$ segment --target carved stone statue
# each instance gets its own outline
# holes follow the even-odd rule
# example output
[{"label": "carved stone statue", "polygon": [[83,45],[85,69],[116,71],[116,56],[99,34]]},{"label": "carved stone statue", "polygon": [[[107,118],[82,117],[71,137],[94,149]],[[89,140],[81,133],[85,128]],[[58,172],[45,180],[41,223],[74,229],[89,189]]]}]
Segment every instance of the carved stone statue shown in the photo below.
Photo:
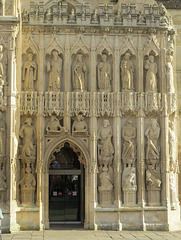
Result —
[{"label": "carved stone statue", "polygon": [[34,81],[38,80],[37,79],[37,67],[35,61],[33,61],[33,53],[29,52],[31,53],[28,53],[28,59],[24,62],[23,69],[23,75],[24,87],[24,91],[33,91],[34,89]]},{"label": "carved stone statue", "polygon": [[173,93],[175,92],[174,85],[173,70],[172,61],[173,63],[173,56],[169,54],[167,54],[166,59],[166,74],[167,86],[167,90],[169,93]]},{"label": "carved stone statue", "polygon": [[128,167],[124,168],[122,179],[123,183],[123,188],[127,188],[132,189],[130,188],[135,188],[137,187],[136,182],[136,177],[135,168],[133,167]]},{"label": "carved stone statue", "polygon": [[151,54],[148,58],[147,62],[146,60],[145,69],[147,70],[146,75],[146,92],[156,92],[157,90],[157,74],[158,70],[157,65],[154,59],[154,56],[152,55]]},{"label": "carved stone statue", "polygon": [[134,89],[133,79],[134,73],[134,65],[131,59],[131,54],[128,52],[127,52],[124,57],[121,63],[121,71],[122,87],[122,91],[133,91]]},{"label": "carved stone statue", "polygon": [[100,177],[100,181],[101,185],[99,188],[99,190],[112,190],[113,188],[113,184],[112,180],[111,175],[108,170],[107,166],[104,166],[102,169],[102,171],[99,177]]},{"label": "carved stone statue", "polygon": [[92,22],[96,22],[95,23],[99,22],[98,10],[96,9],[94,9],[93,12],[92,18]]},{"label": "carved stone statue", "polygon": [[80,114],[78,115],[77,115],[76,119],[73,124],[72,128],[72,132],[85,133],[87,133],[88,129],[87,127],[87,123],[85,122],[84,117]]},{"label": "carved stone statue", "polygon": [[49,91],[60,91],[61,78],[62,72],[62,60],[59,56],[57,51],[55,50],[53,50],[52,53],[52,57],[51,62],[48,62],[47,66],[47,70],[49,73]]},{"label": "carved stone statue", "polygon": [[107,59],[107,55],[105,54],[104,53],[101,57],[101,61],[102,60],[98,65],[98,87],[100,91],[104,92],[111,91],[111,65]]},{"label": "carved stone statue", "polygon": [[19,133],[20,138],[24,139],[23,140],[23,144],[21,154],[22,158],[23,156],[30,157],[32,156],[33,146],[34,139],[36,136],[35,132],[35,128],[36,127],[32,126],[32,118],[27,118],[20,129],[20,135]]},{"label": "carved stone statue", "polygon": [[122,159],[124,164],[127,164],[131,166],[134,165],[135,159],[135,153],[136,147],[134,143],[134,139],[136,138],[136,128],[132,126],[132,121],[128,120],[126,124],[123,128],[122,133],[122,137],[124,140],[123,146]]},{"label": "carved stone statue", "polygon": [[151,164],[155,166],[155,165],[158,161],[160,156],[160,149],[158,145],[158,141],[160,134],[160,128],[159,124],[158,124],[156,119],[151,119],[150,125],[146,131],[145,134],[146,138],[147,136],[147,141],[146,156],[147,164]]},{"label": "carved stone statue", "polygon": [[77,55],[72,67],[72,73],[73,87],[74,91],[83,91],[87,90],[87,68],[82,54],[79,54]]},{"label": "carved stone statue", "polygon": [[153,190],[156,189],[160,188],[161,184],[160,168],[158,167],[154,168],[154,166],[152,165],[148,165],[148,168],[146,172],[146,180],[147,186]]},{"label": "carved stone statue", "polygon": [[75,11],[72,7],[71,14],[69,16],[69,21],[71,22],[75,22],[76,18]]},{"label": "carved stone statue", "polygon": [[22,204],[23,206],[32,207],[34,204],[34,197],[36,182],[35,178],[31,171],[31,168],[29,166],[25,169],[25,173],[23,177],[19,183],[21,186],[21,198]]},{"label": "carved stone statue", "polygon": [[176,158],[175,160],[176,156],[176,146],[177,138],[175,134],[174,127],[173,121],[172,123],[170,120],[169,125],[169,133],[168,137],[169,143],[169,153],[170,161],[171,163],[175,162]]},{"label": "carved stone statue", "polygon": [[0,157],[3,156],[7,155],[6,154],[5,150],[6,142],[6,124],[4,120],[3,119],[3,114],[4,113],[0,112]]},{"label": "carved stone statue", "polygon": [[63,131],[65,131],[64,127],[61,126],[59,121],[55,116],[51,116],[51,119],[49,123],[47,124],[46,129],[47,133],[57,133],[57,132],[59,133]]},{"label": "carved stone statue", "polygon": [[111,140],[112,136],[112,129],[109,120],[104,120],[102,125],[99,130],[98,135],[98,139],[100,139],[100,145],[99,160],[100,166],[103,165],[112,165],[112,162],[114,151],[113,145]]}]

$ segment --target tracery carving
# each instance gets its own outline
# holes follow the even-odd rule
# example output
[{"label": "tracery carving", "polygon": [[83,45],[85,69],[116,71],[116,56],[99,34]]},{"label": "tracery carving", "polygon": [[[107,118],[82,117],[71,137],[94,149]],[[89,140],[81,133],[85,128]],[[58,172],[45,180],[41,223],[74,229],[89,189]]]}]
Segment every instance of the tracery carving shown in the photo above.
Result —
[{"label": "tracery carving", "polygon": [[74,91],[86,91],[87,89],[87,69],[86,64],[84,58],[84,56],[80,53],[78,54],[77,54],[76,58],[72,66],[72,75],[73,87]]},{"label": "tracery carving", "polygon": [[53,49],[51,59],[47,64],[47,71],[49,74],[49,79],[48,90],[51,91],[56,91],[54,92],[60,91],[61,82],[62,74],[62,60],[60,56],[59,56],[57,51]]},{"label": "tracery carving", "polygon": [[112,78],[111,69],[111,65],[107,58],[107,54],[102,53],[101,60],[99,64],[98,65],[98,85],[99,91],[104,92],[110,92],[111,90],[111,84]]},{"label": "tracery carving", "polygon": [[134,91],[134,65],[131,59],[131,54],[128,52],[126,52],[124,56],[122,61],[121,62],[121,73],[122,87],[122,91]]},{"label": "tracery carving", "polygon": [[28,52],[30,53],[27,53],[27,57],[23,65],[23,74],[22,79],[24,82],[24,83],[23,87],[24,91],[34,91],[34,83],[37,79],[37,65],[35,61],[33,59],[34,56],[32,52]]}]

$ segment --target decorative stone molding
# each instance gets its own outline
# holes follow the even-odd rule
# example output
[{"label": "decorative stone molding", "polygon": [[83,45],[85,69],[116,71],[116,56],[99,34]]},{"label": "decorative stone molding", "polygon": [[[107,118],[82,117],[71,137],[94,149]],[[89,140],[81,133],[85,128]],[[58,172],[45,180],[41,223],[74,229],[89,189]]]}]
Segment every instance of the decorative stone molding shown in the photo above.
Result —
[{"label": "decorative stone molding", "polygon": [[29,92],[30,91],[25,91],[20,93],[20,107],[21,115],[26,115],[28,114],[33,115],[37,115],[38,111],[38,107],[39,99],[37,92],[33,91]]}]

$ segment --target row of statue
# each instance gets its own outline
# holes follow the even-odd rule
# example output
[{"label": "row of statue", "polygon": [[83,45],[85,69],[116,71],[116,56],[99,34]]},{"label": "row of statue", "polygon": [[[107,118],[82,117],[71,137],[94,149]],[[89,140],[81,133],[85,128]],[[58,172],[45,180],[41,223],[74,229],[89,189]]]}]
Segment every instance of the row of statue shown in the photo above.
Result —
[{"label": "row of statue", "polygon": [[[78,53],[72,65],[72,85],[74,91],[87,91],[88,87],[88,69],[86,65],[85,57],[82,53]],[[47,71],[49,74],[48,91],[56,91],[54,92],[60,91],[62,79],[63,61],[57,50],[53,49],[50,59],[47,64]],[[128,50],[122,58],[120,67],[121,71],[121,79],[122,91],[134,91],[135,87],[135,74],[134,57]],[[109,57],[106,53],[101,54],[101,59],[97,66],[98,88],[100,92],[110,92],[112,84],[112,66]],[[158,72],[157,61],[156,57],[152,54],[150,54],[147,59],[144,67],[146,72],[145,81],[145,92],[158,92]],[[37,79],[37,74],[38,68],[35,59],[33,61],[33,53],[29,52],[27,55],[27,58],[23,65],[23,72],[22,79],[24,83],[23,87],[24,91],[34,91],[34,83]],[[166,72],[167,88],[168,92],[174,93],[173,68],[172,64],[173,60],[173,55],[168,53],[166,59]]]},{"label": "row of statue", "polygon": [[[120,5],[116,6],[116,12],[112,4],[107,4],[103,6],[102,4],[91,11],[90,4],[78,3],[77,4],[75,9],[67,5],[68,3],[60,1],[60,2],[51,3],[53,4],[48,8],[44,8],[44,11],[40,13],[40,8],[42,9],[44,5],[39,6],[37,2],[36,4],[32,1],[31,8],[31,22],[33,19],[37,21],[39,18],[39,16],[43,14],[44,21],[47,23],[52,22],[54,18],[55,18],[61,21],[65,18],[68,22],[75,23],[77,19],[81,19],[82,22],[87,20],[92,22],[96,24],[101,22],[100,19],[104,19],[105,22],[113,20],[115,23],[123,23],[123,17],[124,19],[124,25],[126,20],[130,22],[133,18],[133,16],[137,16],[137,24],[146,24],[147,17],[153,24],[156,18],[160,17],[160,25],[165,26],[169,25],[171,20],[170,19],[167,11],[163,4],[159,4],[149,5],[150,6],[145,5],[141,11],[137,11],[136,5],[132,4],[122,4],[120,10]],[[29,22],[29,14],[25,9],[22,14],[22,18],[24,22]]]}]

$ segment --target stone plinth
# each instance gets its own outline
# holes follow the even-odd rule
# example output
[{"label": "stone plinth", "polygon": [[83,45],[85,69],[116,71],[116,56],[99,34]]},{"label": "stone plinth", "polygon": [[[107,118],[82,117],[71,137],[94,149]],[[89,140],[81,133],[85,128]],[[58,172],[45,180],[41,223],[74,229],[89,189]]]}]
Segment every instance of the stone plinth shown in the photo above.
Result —
[{"label": "stone plinth", "polygon": [[157,190],[148,190],[148,206],[160,206],[160,194],[161,190],[159,189]]},{"label": "stone plinth", "polygon": [[101,190],[99,186],[99,190],[100,206],[103,207],[111,207],[112,205],[112,198],[113,190]]},{"label": "stone plinth", "polygon": [[124,205],[127,206],[135,206],[136,204],[136,196],[137,188],[123,188],[124,196]]}]

